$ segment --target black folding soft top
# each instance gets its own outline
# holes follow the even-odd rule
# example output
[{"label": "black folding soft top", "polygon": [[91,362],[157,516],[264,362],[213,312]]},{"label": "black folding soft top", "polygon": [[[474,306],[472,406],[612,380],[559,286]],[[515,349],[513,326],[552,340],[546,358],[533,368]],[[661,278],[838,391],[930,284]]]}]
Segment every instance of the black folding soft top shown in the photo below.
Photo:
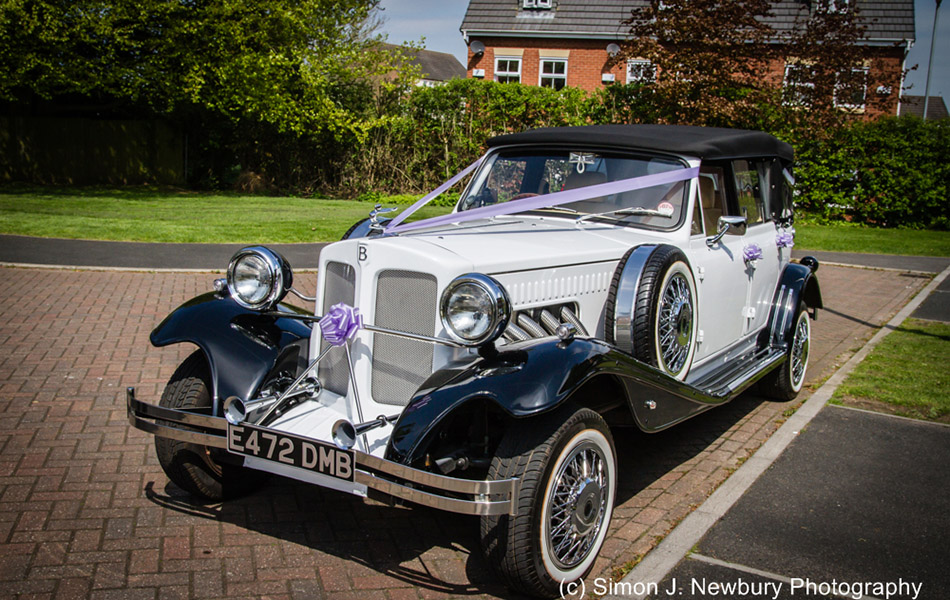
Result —
[{"label": "black folding soft top", "polygon": [[578,145],[630,149],[641,149],[693,156],[704,159],[720,159],[746,157],[777,156],[788,161],[793,161],[794,153],[792,146],[764,132],[734,129],[670,125],[597,125],[576,127],[544,128],[490,138],[487,143],[490,148],[513,145],[534,144]]}]

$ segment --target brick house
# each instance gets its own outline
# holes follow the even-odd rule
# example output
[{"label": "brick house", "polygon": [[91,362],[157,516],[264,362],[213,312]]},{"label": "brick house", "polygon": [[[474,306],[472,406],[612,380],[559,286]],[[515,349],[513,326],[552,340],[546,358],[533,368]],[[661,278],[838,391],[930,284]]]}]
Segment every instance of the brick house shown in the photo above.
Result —
[{"label": "brick house", "polygon": [[[634,60],[611,66],[610,59],[630,30],[623,23],[634,9],[645,5],[648,0],[495,0],[470,0],[460,31],[468,44],[467,76],[558,88],[572,86],[591,91],[606,85],[643,81],[655,77],[655,69],[648,61]],[[873,59],[850,75],[863,83],[863,90],[839,101],[841,108],[870,117],[883,113],[898,114],[902,77],[906,56],[915,39],[914,0],[812,0],[830,2],[839,10],[848,10],[850,2],[858,2],[861,18],[867,29],[867,39],[861,43],[872,47]],[[778,31],[794,28],[797,19],[803,20],[812,3],[799,0],[776,0],[771,18],[773,27]],[[783,78],[798,65],[776,62],[771,68],[773,78]],[[865,108],[869,93],[883,97],[885,110]]]}]

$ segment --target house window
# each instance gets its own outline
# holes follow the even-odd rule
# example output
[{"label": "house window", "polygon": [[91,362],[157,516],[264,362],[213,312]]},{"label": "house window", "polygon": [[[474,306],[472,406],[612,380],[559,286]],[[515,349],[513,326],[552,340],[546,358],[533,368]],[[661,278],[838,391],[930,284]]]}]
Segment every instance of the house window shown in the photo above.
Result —
[{"label": "house window", "polygon": [[858,68],[852,68],[838,73],[836,80],[834,96],[834,102],[836,107],[854,110],[864,110],[866,103],[866,94],[868,74],[868,70],[865,66]]},{"label": "house window", "polygon": [[812,75],[812,69],[806,65],[800,64],[786,64],[783,82],[783,101],[786,105],[797,106],[806,105],[814,89],[815,85]]},{"label": "house window", "polygon": [[626,83],[651,83],[655,81],[656,73],[656,69],[654,64],[648,60],[638,59],[634,59],[627,62],[627,68]]},{"label": "house window", "polygon": [[495,63],[495,80],[502,83],[521,83],[521,58],[505,57],[497,57]]},{"label": "house window", "polygon": [[849,0],[827,0],[827,11],[830,13],[844,13],[848,11],[850,2]]},{"label": "house window", "polygon": [[522,0],[522,8],[550,9],[552,8],[552,0]]},{"label": "house window", "polygon": [[543,87],[548,87],[559,90],[565,87],[566,81],[567,61],[562,59],[542,59],[540,66],[540,76],[539,85]]}]

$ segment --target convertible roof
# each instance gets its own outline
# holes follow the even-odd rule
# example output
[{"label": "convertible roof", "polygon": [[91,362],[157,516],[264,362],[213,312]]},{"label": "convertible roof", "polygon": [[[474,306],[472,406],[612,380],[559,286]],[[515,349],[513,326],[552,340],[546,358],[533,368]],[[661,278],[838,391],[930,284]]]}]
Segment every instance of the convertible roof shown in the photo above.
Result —
[{"label": "convertible roof", "polygon": [[764,132],[721,128],[669,125],[612,125],[534,129],[520,133],[492,137],[487,143],[490,148],[513,145],[532,144],[558,144],[596,146],[624,149],[641,149],[693,156],[705,159],[719,159],[752,156],[776,156],[789,161],[793,161],[794,153],[792,146]]}]

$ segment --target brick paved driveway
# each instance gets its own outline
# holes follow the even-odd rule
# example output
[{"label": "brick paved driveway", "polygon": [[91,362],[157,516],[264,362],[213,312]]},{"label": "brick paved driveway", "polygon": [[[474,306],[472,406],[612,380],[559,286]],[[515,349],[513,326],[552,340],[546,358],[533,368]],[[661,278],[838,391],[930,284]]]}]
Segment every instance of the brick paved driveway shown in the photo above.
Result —
[{"label": "brick paved driveway", "polygon": [[[151,437],[128,426],[124,404],[124,387],[136,385],[140,398],[154,401],[177,364],[193,350],[186,346],[153,350],[146,341],[150,329],[177,304],[209,288],[214,275],[128,273],[0,268],[4,284],[0,319],[0,596],[24,598],[236,598],[240,597],[384,599],[446,597],[512,597],[492,581],[478,551],[477,520],[420,508],[393,508],[285,480],[275,480],[264,492],[223,505],[197,506],[168,482],[157,463]],[[622,478],[615,518],[594,574],[606,574],[647,551],[770,435],[790,405],[748,395],[666,432],[650,436],[631,430],[616,430]],[[830,374],[839,356],[857,348],[925,283],[923,279],[891,272],[825,266],[819,273],[827,307],[813,328],[812,382]],[[315,275],[302,275],[301,289],[314,289]]]}]

